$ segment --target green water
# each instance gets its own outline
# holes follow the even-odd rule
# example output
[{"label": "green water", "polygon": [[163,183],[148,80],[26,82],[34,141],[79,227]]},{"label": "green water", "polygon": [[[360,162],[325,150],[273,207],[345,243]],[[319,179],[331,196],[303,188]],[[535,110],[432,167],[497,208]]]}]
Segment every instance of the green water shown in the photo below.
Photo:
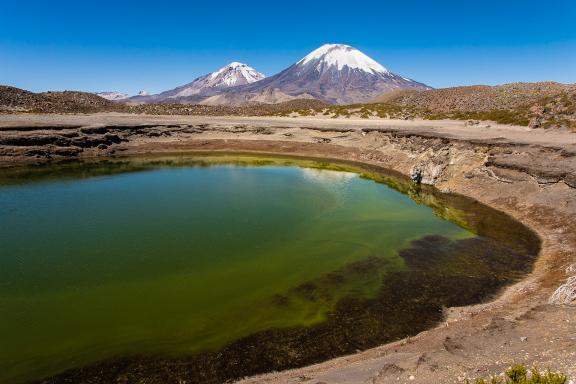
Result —
[{"label": "green water", "polygon": [[[308,162],[230,157],[187,157],[57,166],[3,173],[0,184],[0,383],[27,381],[108,359],[134,355],[180,357],[218,350],[242,338],[271,329],[285,329],[322,324],[343,299],[368,300],[378,296],[387,277],[410,272],[410,266],[399,253],[413,241],[432,234],[456,241],[475,238],[477,232],[463,211],[420,194],[418,203],[399,191],[404,184],[379,183],[354,173],[351,168]],[[379,265],[367,274],[345,274],[348,266],[376,258]],[[337,271],[347,278],[337,285],[322,285],[322,279]],[[311,297],[305,292],[308,282],[316,282],[314,286],[322,294]]]}]

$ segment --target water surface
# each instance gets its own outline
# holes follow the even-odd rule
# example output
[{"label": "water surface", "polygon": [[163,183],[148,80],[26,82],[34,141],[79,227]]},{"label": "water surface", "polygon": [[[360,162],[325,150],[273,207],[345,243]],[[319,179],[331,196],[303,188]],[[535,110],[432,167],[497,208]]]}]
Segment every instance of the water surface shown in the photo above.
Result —
[{"label": "water surface", "polygon": [[[258,372],[306,364],[411,334],[438,322],[443,305],[465,305],[484,299],[529,270],[538,243],[530,232],[503,215],[461,197],[447,196],[409,184],[400,178],[347,165],[335,165],[306,160],[270,159],[229,156],[181,156],[86,163],[71,163],[2,171],[0,184],[0,382],[21,382],[53,375],[66,370],[127,357],[149,361],[150,370],[159,359],[165,364],[183,359],[194,366],[193,372],[209,371],[215,381]],[[234,359],[242,362],[243,369],[225,366]]]}]

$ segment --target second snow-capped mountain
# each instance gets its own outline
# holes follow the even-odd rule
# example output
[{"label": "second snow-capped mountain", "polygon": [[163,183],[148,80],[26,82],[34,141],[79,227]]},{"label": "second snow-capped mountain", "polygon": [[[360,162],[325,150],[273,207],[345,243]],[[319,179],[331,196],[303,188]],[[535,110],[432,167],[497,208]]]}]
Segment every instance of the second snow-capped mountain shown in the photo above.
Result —
[{"label": "second snow-capped mountain", "polygon": [[226,89],[237,86],[250,84],[265,78],[265,76],[251,67],[245,64],[237,62],[233,62],[216,71],[197,78],[190,83],[178,87],[161,93],[142,97],[134,97],[133,100],[152,102],[164,102],[168,101],[181,102],[199,102]]}]

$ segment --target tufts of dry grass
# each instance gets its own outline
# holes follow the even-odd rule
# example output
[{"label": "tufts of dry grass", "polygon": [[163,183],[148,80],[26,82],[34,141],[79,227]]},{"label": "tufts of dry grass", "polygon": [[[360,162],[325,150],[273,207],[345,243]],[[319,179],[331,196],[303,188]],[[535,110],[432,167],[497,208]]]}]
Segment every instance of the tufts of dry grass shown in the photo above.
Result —
[{"label": "tufts of dry grass", "polygon": [[[498,377],[494,376],[487,380],[485,379],[479,379],[474,382],[476,384],[564,384],[568,383],[568,377],[560,373],[556,373],[549,370],[543,373],[538,370],[539,369],[534,368],[529,372],[524,365],[517,365],[506,371],[504,377]],[[470,383],[467,379],[467,384],[471,384]]]}]

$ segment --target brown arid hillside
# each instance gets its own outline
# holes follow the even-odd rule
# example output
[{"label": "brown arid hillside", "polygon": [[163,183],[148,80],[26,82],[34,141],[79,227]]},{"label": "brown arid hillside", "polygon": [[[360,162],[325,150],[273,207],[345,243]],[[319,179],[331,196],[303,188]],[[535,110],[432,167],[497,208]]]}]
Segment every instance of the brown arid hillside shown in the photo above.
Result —
[{"label": "brown arid hillside", "polygon": [[35,93],[9,86],[0,86],[0,113],[13,113],[24,112],[47,113],[90,113],[108,111],[121,111],[125,109],[124,105],[115,103],[98,96],[90,93],[71,91]]},{"label": "brown arid hillside", "polygon": [[469,86],[419,91],[413,90],[397,90],[385,93],[377,98],[371,103],[340,106],[331,106],[327,108],[294,110],[289,113],[277,113],[281,115],[299,115],[309,116],[318,114],[334,118],[348,118],[352,117],[371,118],[411,119],[419,118],[433,120],[450,119],[469,120],[472,125],[480,121],[493,121],[499,123],[526,126],[534,128],[565,128],[576,130],[576,84],[571,85],[549,82],[541,83],[517,83],[498,86]]},{"label": "brown arid hillside", "polygon": [[203,105],[180,103],[172,103],[128,104],[110,101],[91,93],[71,91],[35,93],[9,86],[0,86],[0,113],[86,113],[109,112],[120,112],[153,115],[201,115],[224,116],[257,116],[288,112],[295,110],[329,107],[327,103],[314,99],[297,99],[281,103],[273,104],[253,103],[240,106],[208,105]]},{"label": "brown arid hillside", "polygon": [[542,83],[515,83],[496,86],[479,85],[436,89],[421,92],[401,91],[394,94],[385,94],[375,99],[374,102],[394,102],[401,105],[425,107],[437,112],[464,111],[487,111],[499,108],[508,109],[517,108],[537,101],[544,97],[564,91],[574,86],[550,82]]},{"label": "brown arid hillside", "polygon": [[448,118],[488,120],[543,128],[564,126],[569,127],[576,127],[576,84],[568,85],[551,82],[540,83],[515,83],[498,86],[470,86],[428,90],[419,92],[409,91],[403,91],[382,95],[374,102],[389,104],[433,118]]}]

